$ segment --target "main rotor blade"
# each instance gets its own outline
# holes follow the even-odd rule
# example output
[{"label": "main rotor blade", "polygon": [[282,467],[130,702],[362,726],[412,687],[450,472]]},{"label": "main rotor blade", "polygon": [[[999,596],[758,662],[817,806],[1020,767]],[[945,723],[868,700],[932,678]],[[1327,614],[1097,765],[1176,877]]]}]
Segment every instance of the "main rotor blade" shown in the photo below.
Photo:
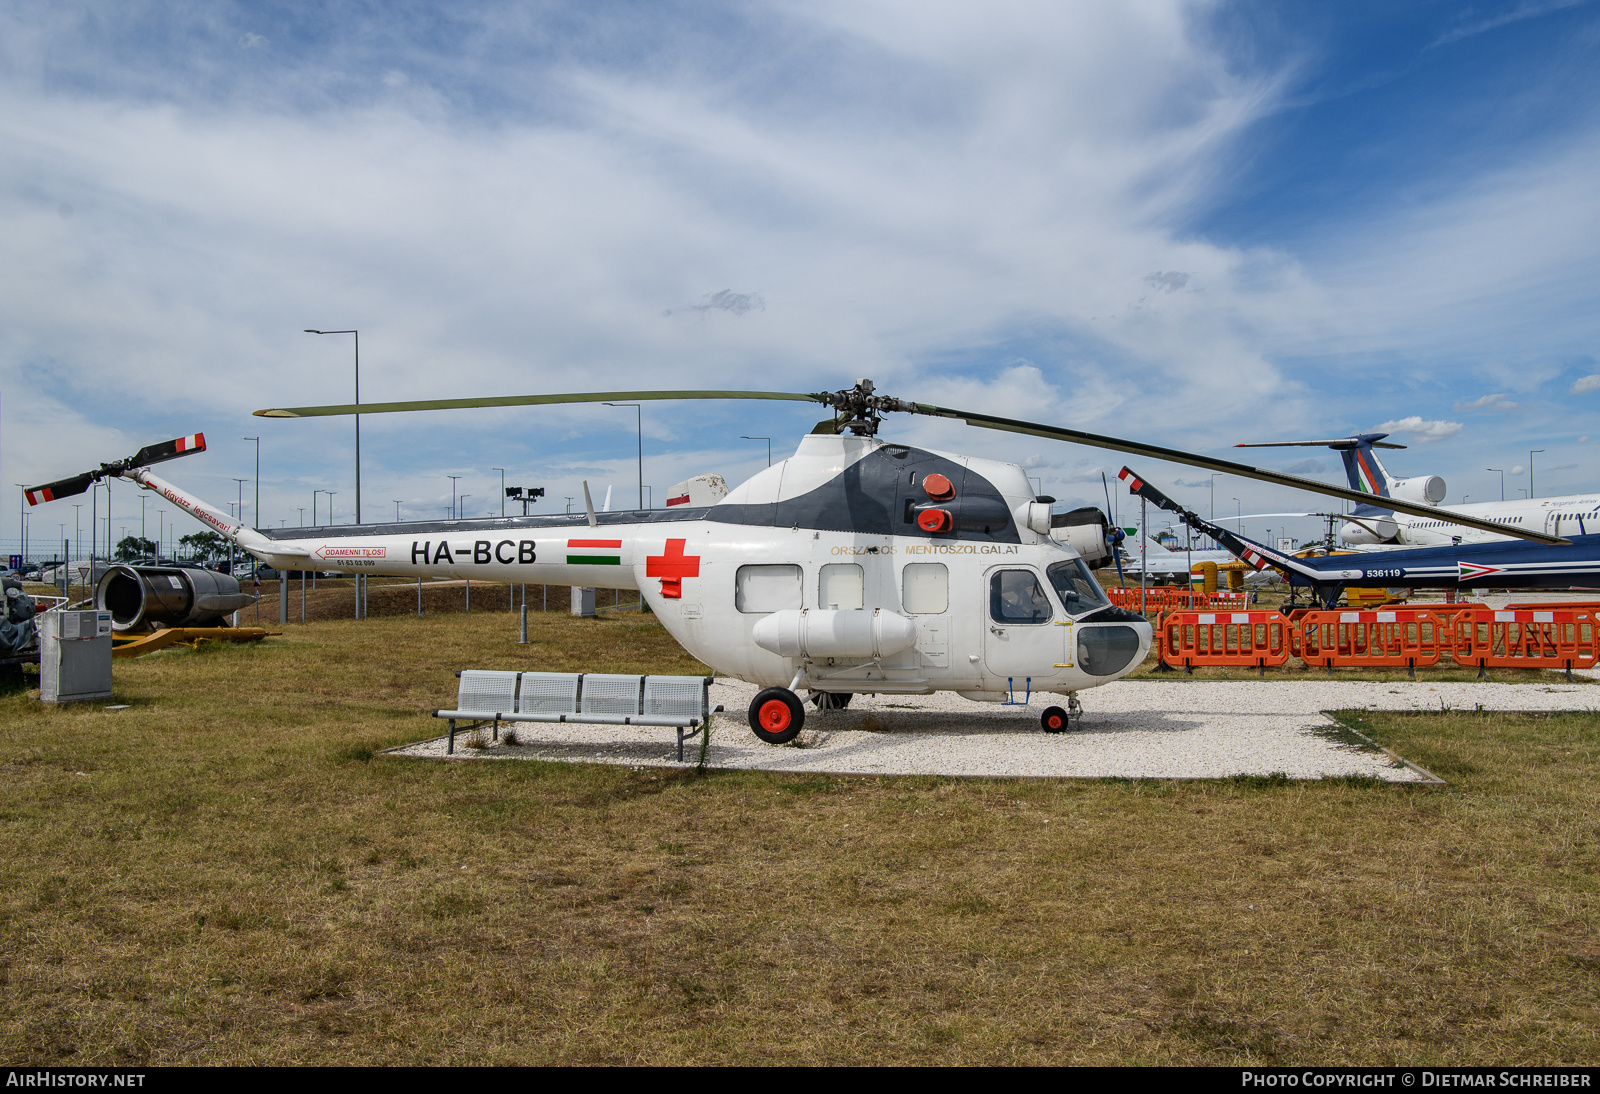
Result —
[{"label": "main rotor blade", "polygon": [[143,447],[128,463],[128,467],[141,467],[195,453],[205,451],[206,446],[203,434],[196,434],[158,444]]},{"label": "main rotor blade", "polygon": [[254,411],[255,416],[284,418],[384,413],[429,410],[484,408],[532,405],[618,401],[703,400],[744,399],[798,401],[827,403],[827,395],[780,392],[718,390],[669,390],[550,394],[495,397],[404,401],[288,408],[273,408]]},{"label": "main rotor blade", "polygon": [[25,489],[25,497],[30,506],[66,497],[79,495],[88,490],[95,477],[93,473],[85,473],[39,486]]},{"label": "main rotor blade", "polygon": [[1193,466],[1339,498],[1366,505],[1381,504],[1382,508],[1549,545],[1566,545],[1568,540],[1512,525],[1501,524],[1391,497],[1381,497],[1347,488],[1175,449],[1082,431],[917,403],[914,412],[962,420],[973,426],[1066,441]]},{"label": "main rotor blade", "polygon": [[[1233,446],[1240,448],[1269,447],[1290,447],[1303,446],[1337,448],[1352,448],[1357,445],[1353,438],[1338,438],[1340,439],[1296,441],[1240,443]],[[1406,449],[1406,445],[1384,441],[1372,441],[1369,446],[1376,448],[1391,449]]]}]

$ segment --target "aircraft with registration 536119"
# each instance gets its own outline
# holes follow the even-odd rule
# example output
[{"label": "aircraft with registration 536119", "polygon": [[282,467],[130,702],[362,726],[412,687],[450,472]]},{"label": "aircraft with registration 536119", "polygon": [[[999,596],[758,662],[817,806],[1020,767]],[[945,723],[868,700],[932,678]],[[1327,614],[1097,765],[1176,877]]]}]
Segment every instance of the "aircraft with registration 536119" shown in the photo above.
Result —
[{"label": "aircraft with registration 536119", "polygon": [[[1361,501],[1352,490],[1137,441],[879,396],[870,380],[836,392],[646,391],[455,399],[264,410],[259,416],[281,418],[560,403],[673,399],[774,399],[821,403],[835,413],[801,441],[797,452],[725,494],[657,510],[597,513],[587,496],[585,513],[292,529],[251,529],[151,473],[146,465],[203,448],[203,436],[148,448],[135,457],[28,491],[30,502],[80,493],[102,476],[121,476],[163,496],[262,561],[281,570],[333,569],[360,574],[479,579],[635,590],[688,652],[720,673],[762,686],[749,709],[750,728],[763,740],[780,745],[795,738],[806,720],[800,690],[823,709],[843,707],[854,694],[921,694],[951,690],[971,699],[1000,702],[1042,694],[1065,698],[1042,712],[1044,730],[1065,731],[1081,710],[1077,694],[1130,673],[1144,660],[1153,636],[1148,621],[1110,605],[1090,569],[1109,557],[1116,532],[1096,509],[1054,515],[1017,464],[928,450],[878,437],[883,414],[900,412],[961,420],[970,425],[1113,449]],[[1432,507],[1397,502],[1431,517]]]}]

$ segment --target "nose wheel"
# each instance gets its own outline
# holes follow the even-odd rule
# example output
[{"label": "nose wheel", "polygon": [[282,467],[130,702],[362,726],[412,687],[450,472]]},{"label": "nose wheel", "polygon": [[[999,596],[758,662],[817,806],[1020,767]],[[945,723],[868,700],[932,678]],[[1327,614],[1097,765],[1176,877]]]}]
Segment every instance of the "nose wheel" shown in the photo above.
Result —
[{"label": "nose wheel", "polygon": [[1068,708],[1052,706],[1045,709],[1041,716],[1041,726],[1046,733],[1062,733],[1074,728],[1074,724],[1082,718],[1082,707],[1075,695],[1068,695]]},{"label": "nose wheel", "polygon": [[770,744],[787,744],[800,734],[805,718],[804,708],[795,693],[786,688],[773,687],[760,691],[749,707],[748,717],[752,730],[759,739]]}]

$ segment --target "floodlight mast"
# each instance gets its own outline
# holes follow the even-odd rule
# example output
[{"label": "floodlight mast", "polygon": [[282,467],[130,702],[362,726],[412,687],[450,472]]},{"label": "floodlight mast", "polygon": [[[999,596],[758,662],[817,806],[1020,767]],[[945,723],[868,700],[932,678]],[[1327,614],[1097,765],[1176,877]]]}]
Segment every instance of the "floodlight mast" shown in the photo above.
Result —
[{"label": "floodlight mast", "polygon": [[354,335],[354,378],[355,406],[358,408],[354,416],[355,454],[355,487],[356,491],[355,512],[355,524],[361,524],[361,497],[360,474],[359,433],[360,406],[359,391],[359,332],[355,330],[330,330],[304,329],[305,333],[323,335],[348,333]]}]

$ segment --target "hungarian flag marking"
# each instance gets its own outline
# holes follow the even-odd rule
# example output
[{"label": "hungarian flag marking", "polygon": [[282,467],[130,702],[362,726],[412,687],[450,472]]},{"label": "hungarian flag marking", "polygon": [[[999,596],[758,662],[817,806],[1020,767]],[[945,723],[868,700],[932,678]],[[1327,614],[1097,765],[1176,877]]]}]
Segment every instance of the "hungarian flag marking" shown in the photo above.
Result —
[{"label": "hungarian flag marking", "polygon": [[[620,566],[620,550],[623,542],[619,539],[568,539],[567,547],[566,563],[570,565],[607,565]],[[601,550],[617,553],[598,554],[593,552]],[[583,551],[588,553],[574,554],[573,551]]]},{"label": "hungarian flag marking", "polygon": [[1509,568],[1474,564],[1458,560],[1458,581],[1464,582],[1506,572]]}]

